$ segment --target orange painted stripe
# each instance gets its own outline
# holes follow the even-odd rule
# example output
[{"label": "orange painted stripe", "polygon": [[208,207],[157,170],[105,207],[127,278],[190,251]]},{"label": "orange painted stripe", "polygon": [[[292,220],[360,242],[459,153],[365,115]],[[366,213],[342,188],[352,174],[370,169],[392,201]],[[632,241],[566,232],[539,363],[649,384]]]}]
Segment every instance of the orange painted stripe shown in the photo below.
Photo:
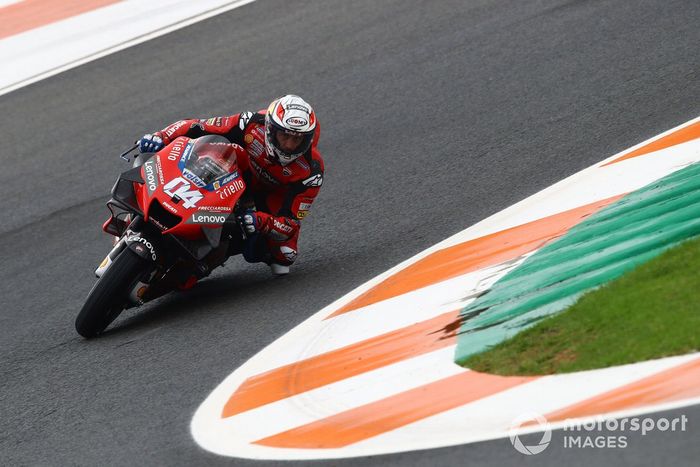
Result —
[{"label": "orange painted stripe", "polygon": [[686,363],[623,386],[546,415],[549,421],[559,421],[621,411],[622,410],[698,397],[700,397],[700,357]]},{"label": "orange painted stripe", "polygon": [[350,302],[326,318],[327,319],[369,305],[486,267],[495,265],[538,249],[551,240],[566,233],[570,228],[579,223],[588,216],[622,197],[620,195],[583,206],[498,232],[437,251],[398,272]]},{"label": "orange painted stripe", "polygon": [[695,123],[690,125],[659,139],[637,149],[614,160],[603,165],[606,166],[625,160],[644,155],[690,141],[695,139],[700,138],[700,122]]},{"label": "orange painted stripe", "polygon": [[0,9],[0,39],[24,32],[29,30],[94,10],[101,7],[115,3],[122,0],[25,0],[19,3],[9,5]]},{"label": "orange painted stripe", "polygon": [[531,381],[537,377],[506,377],[466,371],[465,372],[353,409],[256,441],[253,444],[282,448],[296,448],[317,449],[340,448],[373,437],[409,424]]},{"label": "orange painted stripe", "polygon": [[230,417],[239,413],[369,371],[442,348],[455,343],[456,333],[460,327],[459,310],[443,314],[431,319],[341,348],[263,373],[247,379],[228,400],[222,412],[222,418]]}]

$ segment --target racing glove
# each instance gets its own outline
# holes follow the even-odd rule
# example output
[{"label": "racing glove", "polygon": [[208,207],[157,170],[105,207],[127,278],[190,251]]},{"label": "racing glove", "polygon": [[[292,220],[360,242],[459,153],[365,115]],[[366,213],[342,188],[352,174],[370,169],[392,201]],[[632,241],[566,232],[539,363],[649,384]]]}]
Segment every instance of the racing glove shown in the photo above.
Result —
[{"label": "racing glove", "polygon": [[255,211],[251,209],[246,209],[239,217],[239,222],[241,226],[247,235],[252,235],[258,231],[258,221],[257,216]]},{"label": "racing glove", "polygon": [[299,224],[290,219],[281,216],[277,217],[267,213],[248,209],[239,216],[239,222],[248,236],[252,235],[259,232],[274,241],[282,242],[288,240],[298,234],[299,228]]},{"label": "racing glove", "polygon": [[139,149],[141,153],[152,153],[158,151],[164,147],[164,143],[161,134],[159,132],[152,134],[146,134],[138,141]]}]

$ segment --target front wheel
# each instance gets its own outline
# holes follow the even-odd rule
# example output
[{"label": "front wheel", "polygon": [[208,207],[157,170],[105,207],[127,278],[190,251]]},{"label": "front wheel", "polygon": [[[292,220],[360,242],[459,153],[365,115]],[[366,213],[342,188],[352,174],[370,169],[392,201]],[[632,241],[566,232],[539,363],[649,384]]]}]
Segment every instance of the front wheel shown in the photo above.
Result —
[{"label": "front wheel", "polygon": [[75,326],[78,333],[85,338],[94,337],[102,332],[124,309],[130,291],[142,276],[145,271],[146,261],[128,248],[125,248],[118,256],[95,284],[89,293],[86,301],[76,319]]}]

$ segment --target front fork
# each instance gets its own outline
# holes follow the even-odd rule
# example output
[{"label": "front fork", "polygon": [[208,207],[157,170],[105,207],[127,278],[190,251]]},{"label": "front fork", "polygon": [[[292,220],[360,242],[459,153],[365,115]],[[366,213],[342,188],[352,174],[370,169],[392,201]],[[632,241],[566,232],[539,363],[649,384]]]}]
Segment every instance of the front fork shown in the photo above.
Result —
[{"label": "front fork", "polygon": [[100,264],[95,271],[96,278],[101,278],[104,273],[109,267],[112,263],[123,250],[126,245],[125,241],[126,233],[116,242],[113,248],[107,255]]},{"label": "front fork", "polygon": [[136,283],[130,292],[129,297],[130,303],[134,305],[142,304],[144,296],[148,290],[149,286],[159,269],[159,263],[160,257],[153,242],[140,231],[142,226],[146,225],[140,217],[136,217],[131,223],[124,233],[119,239],[95,271],[95,275],[100,279],[122,251],[128,248],[148,262],[151,266],[149,272]]}]

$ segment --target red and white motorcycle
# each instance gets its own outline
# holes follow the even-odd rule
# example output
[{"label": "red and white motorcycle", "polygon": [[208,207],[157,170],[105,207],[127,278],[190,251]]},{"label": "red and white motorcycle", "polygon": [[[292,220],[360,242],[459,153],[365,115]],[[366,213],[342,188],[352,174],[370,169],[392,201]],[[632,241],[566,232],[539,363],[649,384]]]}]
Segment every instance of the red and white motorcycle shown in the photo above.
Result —
[{"label": "red and white motorcycle", "polygon": [[[246,185],[238,170],[235,152],[226,138],[210,135],[195,139],[180,137],[156,153],[137,155],[138,166],[121,174],[112,189],[112,196],[106,205],[112,214],[102,227],[105,232],[118,238],[114,247],[95,271],[98,278],[75,321],[76,330],[82,336],[88,338],[98,335],[126,308],[139,305],[178,288],[187,288],[225,262],[232,241],[241,243],[246,239],[243,230],[239,228],[236,213]],[[136,149],[135,145],[121,157]]]}]

